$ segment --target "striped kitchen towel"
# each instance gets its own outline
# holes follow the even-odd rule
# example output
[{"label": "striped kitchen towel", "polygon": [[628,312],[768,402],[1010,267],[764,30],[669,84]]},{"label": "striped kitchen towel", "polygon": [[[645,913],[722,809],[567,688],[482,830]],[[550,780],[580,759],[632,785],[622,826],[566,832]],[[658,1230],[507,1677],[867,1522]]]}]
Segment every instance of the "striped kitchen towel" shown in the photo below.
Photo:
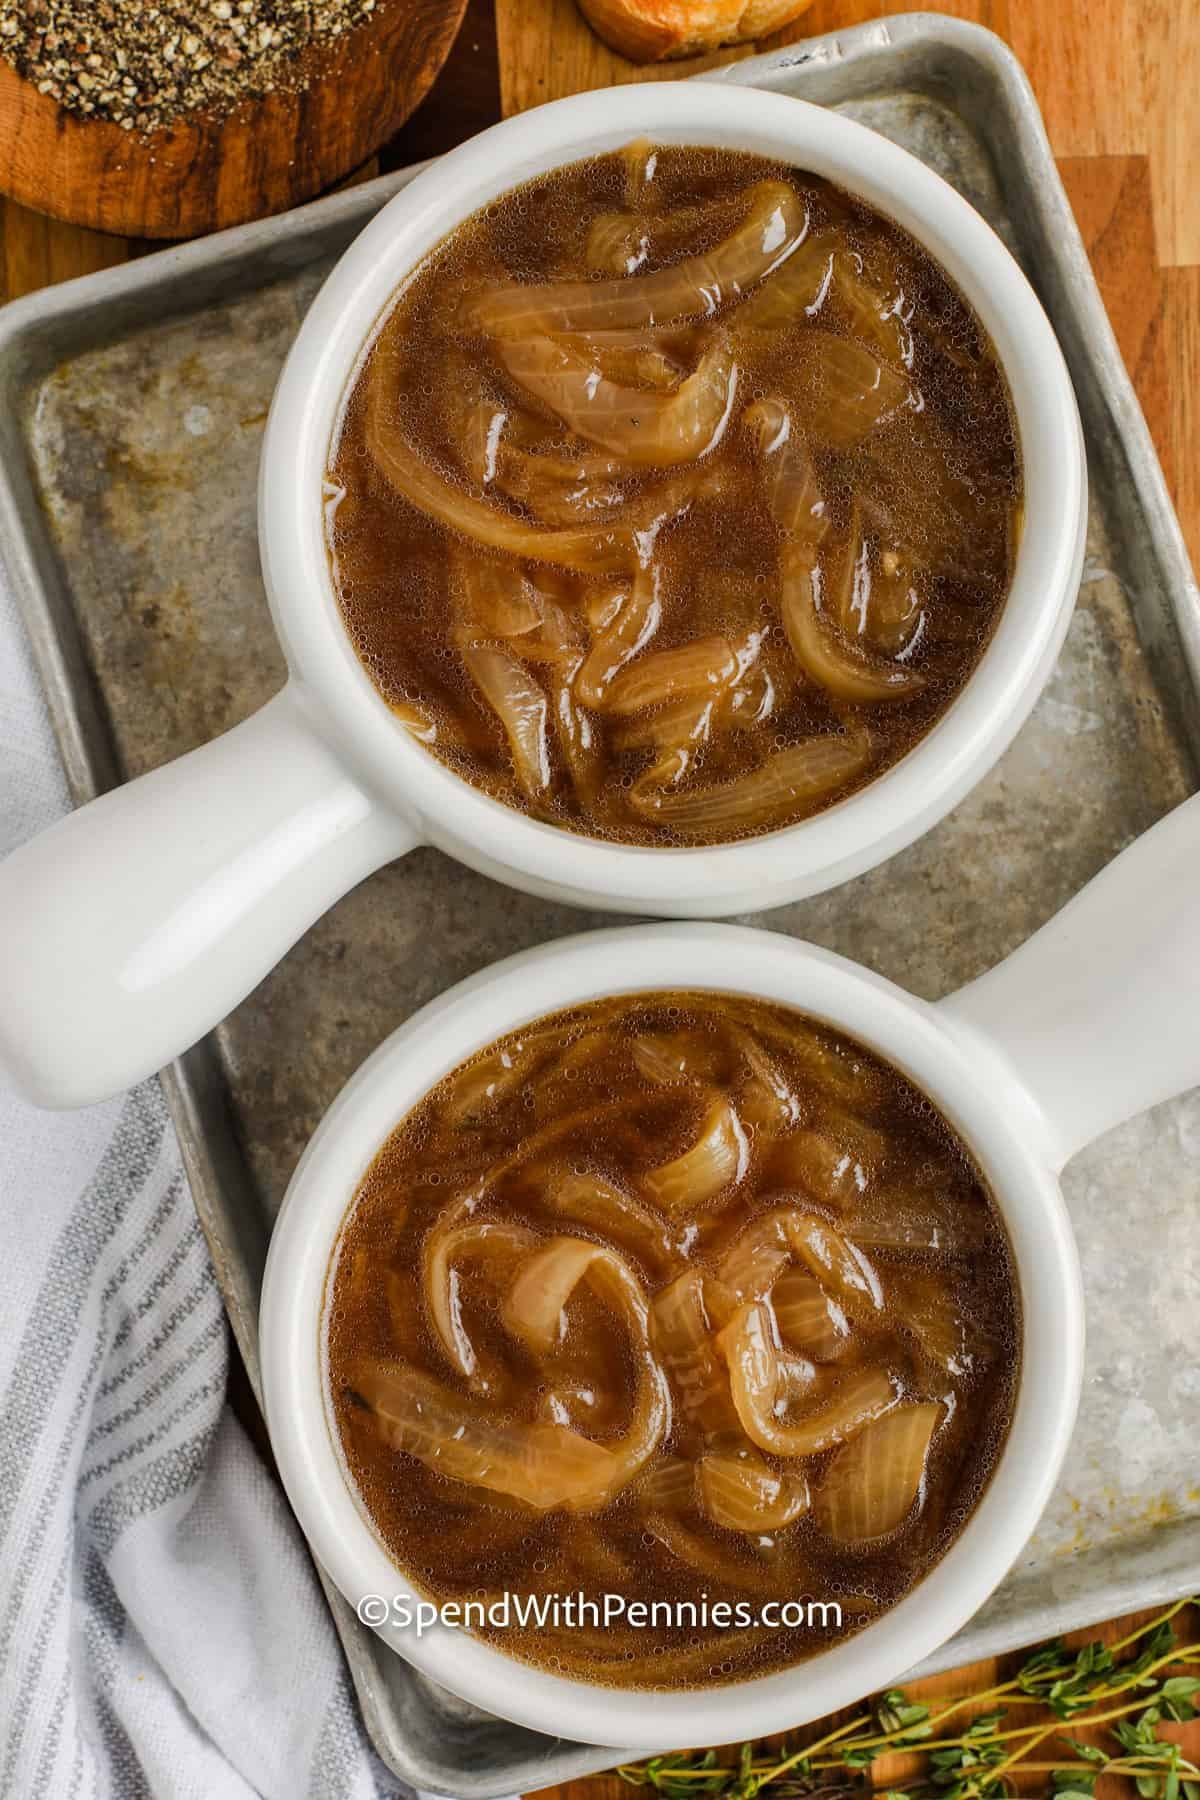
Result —
[{"label": "striped kitchen towel", "polygon": [[[229,1349],[221,1302],[157,1080],[116,1101],[72,1115],[43,1114],[0,1092],[0,1193],[4,1272],[0,1310],[0,1794],[23,1800],[66,1800],[85,1795],[207,1800],[406,1794],[371,1752],[310,1562],[282,1497],[224,1403]],[[42,697],[11,598],[0,590],[0,853],[52,821],[68,803]]]}]

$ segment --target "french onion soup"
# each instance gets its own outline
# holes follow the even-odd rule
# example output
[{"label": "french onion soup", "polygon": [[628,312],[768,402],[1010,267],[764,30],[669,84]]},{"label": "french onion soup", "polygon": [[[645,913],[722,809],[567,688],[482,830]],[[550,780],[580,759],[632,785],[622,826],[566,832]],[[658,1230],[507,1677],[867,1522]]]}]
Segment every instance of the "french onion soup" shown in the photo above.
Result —
[{"label": "french onion soup", "polygon": [[330,561],[344,619],[364,667],[396,714],[432,754],[472,784],[534,818],[604,839],[659,846],[721,843],[797,822],[852,792],[898,760],[943,714],[981,657],[1009,586],[1021,516],[1021,468],[1007,384],[980,321],[929,255],[899,228],[823,180],[741,152],[643,145],[557,170],[502,197],[459,225],[404,284],[376,334],[345,403],[328,471],[326,513]]},{"label": "french onion soup", "polygon": [[[482,1051],[435,1086],[389,1138],[364,1179],[340,1236],[327,1281],[325,1341],[329,1402],[349,1475],[381,1541],[405,1576],[436,1601],[497,1601],[501,1595],[620,1595],[652,1607],[653,1628],[585,1620],[482,1630],[511,1654],[557,1672],[616,1686],[680,1688],[746,1678],[789,1665],[870,1623],[916,1584],[957,1535],[991,1474],[1012,1416],[1019,1366],[1019,1297],[1007,1234],[967,1149],[928,1101],[890,1065],[793,1011],[753,999],[679,991],[593,1002],[539,1021]],[[765,1601],[815,1602],[791,1628],[759,1615]]]}]

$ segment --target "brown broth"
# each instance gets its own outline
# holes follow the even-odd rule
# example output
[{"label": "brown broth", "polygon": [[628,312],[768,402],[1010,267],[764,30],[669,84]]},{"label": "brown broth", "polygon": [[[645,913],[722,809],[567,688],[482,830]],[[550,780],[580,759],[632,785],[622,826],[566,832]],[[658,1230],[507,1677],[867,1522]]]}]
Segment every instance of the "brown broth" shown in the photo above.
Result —
[{"label": "brown broth", "polygon": [[[843,1614],[782,1629],[710,1615],[652,1628],[483,1630],[508,1652],[543,1667],[618,1686],[681,1687],[744,1678],[793,1663],[870,1622],[914,1587],[955,1538],[987,1483],[1009,1427],[1019,1370],[1020,1313],[1014,1266],[1004,1227],[968,1151],[932,1106],[898,1072],[852,1042],[767,1002],[689,992],[640,995],[573,1008],[503,1039],[438,1083],[389,1138],[363,1181],[340,1237],[327,1285],[329,1399],[349,1471],[383,1544],[414,1585],[440,1602],[536,1593],[757,1607],[766,1599],[837,1603]],[[653,1365],[668,1399],[660,1436],[614,1488],[552,1505],[564,1441],[610,1468],[640,1421]],[[736,1401],[734,1375],[755,1319],[765,1326],[798,1385],[779,1389],[765,1421]],[[574,1254],[563,1239],[600,1246],[622,1260],[624,1287],[588,1276],[566,1287],[559,1341],[529,1336],[538,1298],[560,1291],[552,1272]],[[704,1310],[687,1356],[680,1355],[680,1300],[698,1293]],[[844,1413],[837,1442],[795,1453],[830,1407]],[[893,1435],[923,1422],[928,1457],[905,1463]],[[695,1146],[716,1116],[715,1159],[663,1169]],[[742,1477],[776,1513],[746,1513]],[[538,1441],[510,1485],[504,1456]],[[794,1433],[785,1446],[765,1450],[753,1432]],[[503,1436],[467,1471],[479,1433]],[[422,1425],[415,1427],[405,1398],[419,1388]],[[448,1248],[445,1285],[436,1271],[438,1245]],[[436,1296],[452,1297],[439,1335]],[[445,1409],[458,1438],[436,1435]],[[855,1476],[870,1446],[881,1459]]]},{"label": "brown broth", "polygon": [[[329,468],[329,550],[342,612],[356,650],[379,691],[436,757],[478,788],[533,817],[595,837],[659,846],[729,841],[792,823],[840,799],[895,763],[943,714],[981,657],[1009,586],[1020,520],[1021,471],[1009,394],[989,340],[967,303],[927,254],[900,229],[821,179],[736,152],[677,148],[640,147],[560,169],[504,196],[461,224],[404,284],[349,395]],[[731,267],[721,245],[746,234],[763,193],[781,199],[756,242],[799,245],[759,281],[764,254],[716,292],[686,259],[707,256],[701,274]],[[585,281],[587,329],[562,332],[553,296],[517,329],[503,315],[515,286]],[[683,271],[665,325],[599,329],[628,312],[627,295],[663,270]],[[665,426],[659,411],[689,377],[701,388]],[[479,543],[496,526],[526,532],[511,554]],[[475,508],[464,535],[435,514],[459,502]],[[661,467],[680,442],[695,455]]]}]

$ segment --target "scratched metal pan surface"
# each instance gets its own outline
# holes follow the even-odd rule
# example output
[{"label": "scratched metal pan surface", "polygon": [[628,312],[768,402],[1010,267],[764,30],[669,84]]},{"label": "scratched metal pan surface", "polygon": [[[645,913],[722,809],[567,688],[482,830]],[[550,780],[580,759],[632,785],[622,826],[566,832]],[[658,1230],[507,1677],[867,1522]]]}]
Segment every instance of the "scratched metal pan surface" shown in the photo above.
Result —
[{"label": "scratched metal pan surface", "polygon": [[[77,800],[162,763],[237,723],[273,694],[285,675],[262,591],[254,530],[255,469],[272,385],[303,314],[332,259],[406,177],[402,175],[19,302],[0,315],[0,550],[25,612]],[[1060,663],[1034,714],[1001,764],[949,818],[904,854],[839,891],[769,914],[766,925],[841,950],[932,999],[980,973],[1028,936],[1111,857],[1195,787],[1200,710],[1200,604],[1154,451],[1107,322],[1023,72],[997,38],[956,21],[913,14],[739,64],[716,77],[800,96],[859,117],[936,167],[998,227],[1037,285],[1069,358],[1083,413],[1094,486],[1089,547],[1079,604]],[[1190,1096],[1112,1133],[1069,1167],[1065,1186],[1080,1238],[1088,1290],[1090,1345],[1082,1414],[1061,1486],[1020,1563],[976,1620],[936,1658],[941,1668],[1200,1587],[1200,1494],[1193,1447],[1200,1365],[1194,1321],[1200,1306],[1200,1096]],[[163,1077],[240,1350],[257,1382],[256,1310],[269,1226],[304,1142],[345,1079],[390,1031],[452,982],[512,951],[601,921],[509,891],[426,848],[374,876],[324,917],[220,1029]],[[486,1717],[427,1686],[328,1594],[368,1726],[385,1761],[418,1787],[480,1798],[535,1788],[616,1762],[619,1753],[549,1739]]]}]

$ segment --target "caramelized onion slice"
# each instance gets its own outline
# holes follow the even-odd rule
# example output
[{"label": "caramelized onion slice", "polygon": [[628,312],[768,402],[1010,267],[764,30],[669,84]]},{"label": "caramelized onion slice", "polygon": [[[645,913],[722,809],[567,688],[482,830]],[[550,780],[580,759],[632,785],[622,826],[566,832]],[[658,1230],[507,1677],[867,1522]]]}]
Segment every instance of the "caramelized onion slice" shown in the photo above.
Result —
[{"label": "caramelized onion slice", "polygon": [[[677,786],[684,778],[690,766],[694,753],[694,749],[690,746],[670,746],[659,749],[650,765],[644,769],[629,789],[622,789],[623,796],[636,807],[647,792],[657,792]],[[705,706],[697,709],[698,715],[693,723],[697,742],[706,741],[705,718],[712,708]]]},{"label": "caramelized onion slice", "polygon": [[650,1344],[650,1315],[645,1293],[625,1259],[608,1247],[563,1236],[552,1240],[523,1267],[510,1289],[503,1310],[505,1326],[536,1353],[545,1355],[560,1340],[565,1306],[578,1283],[586,1278],[604,1303],[621,1316],[628,1330],[637,1376],[633,1414],[624,1436],[610,1446],[613,1467],[608,1498],[620,1491],[655,1453],[671,1426],[670,1387]]},{"label": "caramelized onion slice", "polygon": [[780,1335],[785,1344],[792,1346],[818,1362],[834,1361],[846,1350],[850,1342],[850,1327],[845,1312],[831,1296],[827,1295],[813,1275],[805,1269],[793,1267],[781,1274],[770,1291],[770,1301]]},{"label": "caramelized onion slice", "polygon": [[587,526],[589,521],[602,526],[627,497],[620,477],[629,474],[623,464],[594,450],[536,450],[532,443],[545,435],[545,421],[527,413],[519,431],[510,421],[521,416],[485,403],[470,414],[470,430],[462,454],[467,471],[480,487],[501,492],[550,526]]},{"label": "caramelized onion slice", "polygon": [[537,1240],[531,1231],[514,1222],[472,1219],[464,1206],[454,1206],[433,1226],[424,1243],[422,1258],[425,1298],[432,1324],[451,1364],[478,1392],[492,1391],[497,1372],[483,1369],[463,1319],[457,1265],[467,1260],[495,1262],[506,1280],[515,1259],[529,1252]]},{"label": "caramelized onion slice", "polygon": [[867,1178],[861,1162],[824,1132],[816,1130],[795,1131],[779,1144],[772,1155],[769,1167],[772,1180],[786,1186],[798,1188],[820,1204],[839,1206],[855,1199],[867,1185]]},{"label": "caramelized onion slice", "polygon": [[846,639],[824,598],[824,577],[818,553],[828,528],[828,515],[807,444],[784,402],[777,397],[765,397],[746,410],[744,421],[752,433],[763,470],[768,506],[783,537],[780,552],[780,610],[789,645],[802,670],[821,686],[847,702],[861,704],[908,696],[924,685],[921,676],[912,669],[868,657],[859,644]]},{"label": "caramelized onion slice", "polygon": [[708,1451],[698,1462],[697,1483],[702,1507],[714,1524],[731,1530],[756,1533],[786,1528],[809,1509],[809,1489],[803,1473],[778,1473],[753,1450]]},{"label": "caramelized onion slice", "polygon": [[573,463],[547,454],[515,451],[505,456],[495,484],[547,525],[604,524],[626,500],[626,492],[618,478],[602,472],[607,459],[595,457],[596,472],[590,472],[586,465],[590,458]]},{"label": "caramelized onion slice", "polygon": [[919,588],[922,572],[911,552],[886,550],[878,554],[864,527],[861,505],[856,502],[852,510],[850,533],[832,577],[829,610],[848,641],[859,641],[885,656],[902,658],[913,652],[923,630],[923,606]]},{"label": "caramelized onion slice", "polygon": [[470,626],[487,638],[518,638],[533,631],[541,622],[542,612],[532,585],[516,566],[469,553],[455,557],[452,566],[462,597]]},{"label": "caramelized onion slice", "polygon": [[576,796],[580,803],[594,814],[604,811],[605,802],[605,765],[597,732],[587,712],[577,704],[571,679],[576,663],[571,671],[554,682],[551,691],[551,711],[558,744]]},{"label": "caramelized onion slice", "polygon": [[604,703],[606,711],[624,717],[682,700],[694,701],[719,695],[737,673],[737,663],[728,639],[720,635],[692,640],[675,648],[649,653],[624,670],[610,685]]},{"label": "caramelized onion slice", "polygon": [[780,659],[768,645],[759,660],[735,685],[726,696],[720,709],[719,722],[722,727],[739,732],[756,732],[784,709],[797,685],[795,671],[789,654],[785,671],[780,669]]},{"label": "caramelized onion slice", "polygon": [[551,1382],[537,1400],[536,1417],[552,1423],[563,1424],[595,1439],[606,1440],[610,1433],[618,1432],[627,1409],[624,1395],[615,1389],[602,1388],[586,1378],[568,1379]]},{"label": "caramelized onion slice", "polygon": [[762,1299],[769,1293],[792,1258],[785,1225],[786,1213],[776,1210],[753,1220],[741,1230],[722,1257],[717,1267],[718,1280],[741,1302]]},{"label": "caramelized onion slice", "polygon": [[704,1302],[709,1317],[712,1321],[714,1330],[720,1330],[730,1321],[740,1304],[739,1296],[715,1274],[705,1273],[703,1287]]},{"label": "caramelized onion slice", "polygon": [[[680,1519],[661,1513],[651,1513],[646,1520],[647,1531],[678,1560],[701,1575],[705,1582],[777,1599],[781,1590],[781,1572],[768,1557],[747,1546],[736,1549],[684,1524]],[[723,1633],[711,1652],[714,1664],[725,1662],[728,1653],[730,1633]]]},{"label": "caramelized onion slice", "polygon": [[640,793],[677,784],[690,769],[696,756],[711,739],[719,702],[701,695],[674,701],[630,717],[617,728],[613,741],[619,750],[650,750],[655,753],[652,765],[640,775],[634,785]]},{"label": "caramelized onion slice", "polygon": [[630,1046],[631,1055],[638,1072],[647,1080],[658,1086],[671,1086],[694,1078],[687,1066],[685,1057],[677,1048],[672,1037],[665,1034],[644,1033],[634,1038]]},{"label": "caramelized onion slice", "polygon": [[798,1260],[804,1262],[823,1287],[832,1294],[852,1317],[869,1320],[882,1309],[883,1297],[879,1277],[868,1259],[856,1244],[817,1215],[792,1212],[787,1215],[786,1227],[789,1244]]},{"label": "caramelized onion slice", "polygon": [[489,1117],[529,1079],[555,1043],[555,1034],[551,1028],[535,1025],[520,1035],[482,1053],[455,1071],[449,1079],[441,1111],[443,1124],[457,1131],[473,1126]]},{"label": "caramelized onion slice", "polygon": [[831,230],[810,234],[782,267],[765,279],[739,310],[737,318],[738,329],[780,331],[805,319],[810,320],[820,315],[830,290],[834,275],[836,236]]},{"label": "caramelized onion slice", "polygon": [[585,258],[588,268],[600,274],[630,277],[641,268],[649,255],[649,239],[645,220],[640,214],[628,212],[610,212],[596,215],[588,230],[585,247]]},{"label": "caramelized onion slice", "polygon": [[391,1449],[414,1456],[434,1472],[468,1484],[513,1497],[542,1512],[562,1506],[591,1511],[603,1505],[612,1488],[618,1460],[610,1450],[562,1426],[551,1424],[522,1425],[503,1421],[409,1365],[366,1363],[352,1373],[352,1391],[371,1414],[376,1431]]},{"label": "caramelized onion slice", "polygon": [[926,682],[919,670],[870,656],[857,643],[847,640],[823,603],[823,587],[820,567],[806,544],[783,542],[780,553],[780,612],[787,639],[796,661],[810,678],[837,698],[851,704],[870,704],[909,698],[923,688]]},{"label": "caramelized onion slice", "polygon": [[828,1138],[850,1154],[861,1168],[861,1176],[856,1176],[855,1185],[861,1191],[866,1186],[871,1174],[883,1168],[889,1159],[893,1145],[889,1134],[860,1115],[835,1104],[826,1104],[821,1107],[820,1122]]},{"label": "caramelized onion slice", "polygon": [[852,331],[886,362],[899,362],[906,368],[911,366],[913,355],[912,337],[905,317],[902,291],[886,295],[866,278],[859,258],[844,252],[835,258],[832,273],[832,283],[839,307],[848,320]]},{"label": "caramelized onion slice", "polygon": [[840,1382],[833,1371],[822,1374],[813,1385],[810,1410],[793,1423],[782,1423],[775,1410],[779,1392],[778,1352],[771,1334],[769,1309],[763,1302],[752,1302],[740,1308],[716,1339],[727,1364],[734,1406],[746,1435],[762,1450],[784,1457],[816,1455],[850,1438],[870,1422],[889,1412],[900,1402],[896,1384],[884,1369],[870,1366],[852,1371]]},{"label": "caramelized onion slice", "polygon": [[813,737],[772,755],[759,769],[716,785],[673,791],[631,792],[630,802],[642,816],[681,833],[720,836],[763,829],[787,816],[802,817],[815,810],[864,771],[870,761],[870,739],[864,731],[846,735]]},{"label": "caramelized onion slice", "polygon": [[517,285],[474,296],[468,303],[466,324],[493,336],[518,340],[539,332],[580,332],[650,326],[686,316],[711,316],[727,303],[738,299],[785,262],[802,241],[808,226],[807,210],[798,194],[784,181],[770,180],[754,184],[747,192],[748,209],[740,225],[714,249],[649,274],[613,279]]},{"label": "caramelized onion slice", "polygon": [[365,434],[369,450],[381,472],[405,501],[444,526],[488,549],[524,559],[554,563],[584,572],[604,573],[630,568],[636,559],[633,537],[629,527],[548,529],[528,523],[467,493],[425,462],[406,437],[397,410],[399,351],[387,332],[372,352],[367,372]]},{"label": "caramelized onion slice", "polygon": [[391,708],[394,716],[417,741],[428,744],[438,742],[439,734],[437,723],[427,708],[408,701],[393,701]]},{"label": "caramelized onion slice", "polygon": [[614,583],[604,583],[586,590],[581,603],[582,612],[590,634],[595,637],[612,625],[629,597],[630,590],[628,584]]},{"label": "caramelized onion slice", "polygon": [[728,1376],[716,1346],[706,1305],[704,1280],[699,1270],[690,1267],[656,1295],[652,1305],[652,1330],[655,1344],[686,1416],[709,1438],[739,1434],[738,1422],[731,1400]]},{"label": "caramelized onion slice", "polygon": [[525,661],[548,666],[555,680],[571,680],[584,654],[585,636],[583,626],[573,607],[560,604],[551,592],[546,577],[549,571],[543,571],[541,578],[530,581],[528,585],[536,616],[530,628],[512,641],[512,650]]},{"label": "caramelized onion slice", "polygon": [[942,1405],[933,1404],[904,1405],[865,1426],[834,1458],[817,1493],[814,1510],[815,1521],[826,1534],[840,1543],[862,1545],[889,1535],[903,1525],[923,1492],[930,1443],[944,1413]]},{"label": "caramelized onion slice", "polygon": [[789,1259],[800,1261],[852,1317],[871,1318],[881,1310],[884,1298],[878,1275],[862,1251],[821,1217],[792,1207],[778,1207],[750,1221],[726,1253],[718,1269],[720,1279],[743,1299],[763,1299]]},{"label": "caramelized onion slice", "polygon": [[885,1092],[879,1070],[866,1061],[854,1045],[836,1043],[818,1028],[797,1025],[787,1037],[774,1039],[798,1063],[806,1083],[810,1083],[831,1102],[854,1113],[867,1112],[879,1104]]},{"label": "caramelized onion slice", "polygon": [[545,433],[545,423],[531,412],[496,407],[491,401],[481,401],[466,409],[457,440],[464,466],[478,487],[499,489],[539,518],[553,524],[583,524],[609,512],[626,498],[620,479],[627,471],[622,463],[592,450],[538,450],[534,446]]},{"label": "caramelized onion slice", "polygon": [[749,1165],[749,1147],[744,1129],[732,1103],[722,1095],[713,1099],[703,1120],[698,1138],[687,1152],[641,1176],[642,1186],[652,1201],[670,1214],[684,1207],[695,1210],[704,1206],[724,1190],[741,1181]]},{"label": "caramelized onion slice", "polygon": [[796,1124],[801,1115],[801,1104],[781,1068],[751,1033],[736,1029],[732,1035],[749,1070],[749,1078],[739,1100],[739,1111],[746,1123],[753,1126],[760,1142]]},{"label": "caramelized onion slice", "polygon": [[796,1454],[814,1454],[853,1437],[865,1425],[885,1415],[898,1403],[900,1391],[896,1380],[879,1367],[868,1367],[846,1373],[821,1406],[796,1423],[793,1439]]},{"label": "caramelized onion slice", "polygon": [[719,444],[732,409],[738,368],[727,345],[718,342],[701,359],[694,372],[670,390],[627,386],[604,375],[596,357],[559,339],[540,337],[499,341],[499,358],[508,375],[573,431],[635,467],[668,466],[697,460]]},{"label": "caramelized onion slice", "polygon": [[616,153],[624,166],[624,195],[627,206],[653,208],[657,193],[653,186],[657,169],[658,153],[650,138],[642,137],[630,141]]},{"label": "caramelized onion slice", "polygon": [[664,1222],[648,1208],[603,1177],[595,1174],[569,1174],[553,1185],[549,1194],[550,1203],[558,1213],[578,1224],[593,1229],[642,1263],[656,1276],[661,1275],[677,1260],[677,1252]]},{"label": "caramelized onion slice", "polygon": [[837,451],[852,451],[910,402],[911,392],[906,375],[850,339],[816,329],[804,335],[806,381],[803,388],[806,426],[814,439]]},{"label": "caramelized onion slice", "polygon": [[644,201],[633,200],[622,210],[598,215],[589,229],[585,249],[586,264],[598,275],[626,276],[639,274],[651,259],[661,266],[677,259],[700,234],[710,240],[722,228],[727,231],[745,208],[741,195],[719,202],[709,201],[678,207],[668,213],[650,209],[648,193]]},{"label": "caramelized onion slice", "polygon": [[840,1222],[857,1243],[869,1249],[893,1252],[913,1251],[920,1252],[935,1251],[949,1256],[972,1255],[986,1242],[985,1211],[971,1202],[948,1173],[942,1185],[929,1191],[887,1188],[877,1193],[869,1203],[865,1200],[844,1213]]},{"label": "caramelized onion slice", "polygon": [[587,1272],[596,1256],[602,1254],[601,1247],[583,1240],[566,1237],[555,1237],[525,1263],[514,1280],[504,1305],[503,1316],[506,1328],[536,1354],[545,1355],[561,1341],[565,1327],[564,1310],[575,1288]]},{"label": "caramelized onion slice", "polygon": [[575,677],[574,690],[581,704],[595,709],[603,706],[609,687],[619,672],[650,640],[658,629],[662,612],[659,572],[655,564],[638,568],[630,592],[611,621],[600,630]]},{"label": "caramelized onion slice", "polygon": [[717,1346],[727,1365],[732,1402],[740,1424],[748,1437],[761,1448],[778,1451],[780,1428],[775,1418],[778,1383],[777,1353],[770,1329],[769,1316],[762,1302],[754,1301],[740,1307],[717,1335]]},{"label": "caramelized onion slice", "polygon": [[753,438],[764,475],[767,503],[778,530],[805,543],[813,552],[827,534],[829,519],[825,500],[819,486],[808,446],[796,427],[785,401],[771,395],[754,402],[743,414],[743,421]]},{"label": "caramelized onion slice", "polygon": [[474,642],[460,634],[459,650],[468,672],[499,719],[509,746],[515,780],[532,801],[541,798],[551,787],[552,773],[547,734],[549,703],[544,690],[516,656],[502,647]]},{"label": "caramelized onion slice", "polygon": [[668,1086],[683,1082],[708,1082],[716,1076],[720,1060],[715,1045],[702,1033],[677,1030],[670,1032],[642,1032],[630,1041],[630,1051],[635,1065],[644,1078],[659,1086]]},{"label": "caramelized onion slice", "polygon": [[632,1144],[634,1134],[623,1132],[623,1121],[629,1111],[624,1098],[596,1102],[564,1112],[560,1112],[520,1139],[510,1151],[487,1169],[487,1183],[492,1189],[503,1179],[518,1170],[535,1168],[537,1160],[564,1138],[576,1132],[610,1132]]},{"label": "caramelized onion slice", "polygon": [[864,633],[881,653],[894,657],[911,654],[920,640],[926,616],[925,601],[925,572],[918,558],[909,548],[889,549],[878,549],[866,606]]},{"label": "caramelized onion slice", "polygon": [[475,485],[484,489],[494,481],[498,470],[500,446],[511,429],[509,411],[488,400],[479,400],[469,404],[465,395],[456,395],[452,389],[447,401],[452,410],[449,422],[450,433],[456,443],[461,464]]},{"label": "caramelized onion slice", "polygon": [[656,1460],[643,1478],[637,1493],[637,1499],[645,1508],[677,1514],[687,1510],[695,1501],[696,1465],[685,1458],[667,1456]]},{"label": "caramelized onion slice", "polygon": [[687,373],[685,363],[668,352],[666,334],[630,332],[604,332],[587,336],[579,334],[561,336],[555,340],[560,347],[587,362],[609,381],[642,389],[666,390],[676,387]]},{"label": "caramelized onion slice", "polygon": [[778,1375],[775,1408],[776,1418],[782,1418],[801,1402],[807,1405],[821,1393],[817,1366],[806,1357],[786,1350],[780,1350],[776,1356]]}]

